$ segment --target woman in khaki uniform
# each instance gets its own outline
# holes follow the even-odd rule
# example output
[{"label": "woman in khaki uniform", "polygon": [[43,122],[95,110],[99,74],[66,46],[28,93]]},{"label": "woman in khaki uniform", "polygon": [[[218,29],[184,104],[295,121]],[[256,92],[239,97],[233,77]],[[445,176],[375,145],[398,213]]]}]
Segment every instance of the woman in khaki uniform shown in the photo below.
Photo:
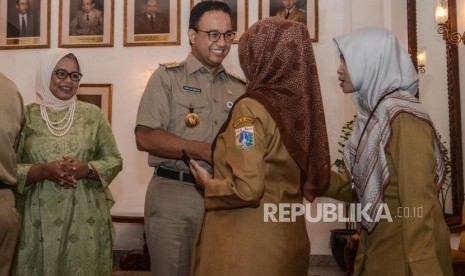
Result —
[{"label": "woman in khaki uniform", "polygon": [[[279,203],[290,209],[289,204],[301,204],[304,196],[311,200],[324,189],[329,179],[329,159],[325,121],[315,61],[309,34],[306,25],[273,17],[258,22],[242,35],[239,45],[239,55],[241,66],[249,82],[244,95],[236,101],[230,116],[220,131],[214,144],[214,179],[194,161],[190,161],[191,169],[198,184],[205,189],[205,205],[206,211],[201,231],[196,242],[192,271],[193,275],[254,275],[294,275],[307,276],[310,247],[303,215],[292,221],[289,215],[276,213],[266,222],[270,204],[279,209]],[[280,221],[279,215],[283,215],[289,222]]]},{"label": "woman in khaki uniform", "polygon": [[[357,109],[357,119],[351,136],[344,150],[344,161],[348,173],[340,174],[332,173],[330,188],[324,195],[347,201],[355,200],[365,207],[370,218],[362,217],[359,226],[361,226],[360,241],[354,269],[354,275],[452,275],[449,233],[443,217],[437,196],[437,189],[443,184],[445,169],[442,159],[441,145],[429,116],[416,97],[418,85],[418,77],[408,54],[400,42],[390,31],[380,28],[365,28],[334,39],[341,54],[341,64],[338,69],[339,79],[344,93],[356,92],[354,99]],[[375,218],[381,209],[385,217],[379,220]],[[351,197],[353,191],[355,198]]]}]

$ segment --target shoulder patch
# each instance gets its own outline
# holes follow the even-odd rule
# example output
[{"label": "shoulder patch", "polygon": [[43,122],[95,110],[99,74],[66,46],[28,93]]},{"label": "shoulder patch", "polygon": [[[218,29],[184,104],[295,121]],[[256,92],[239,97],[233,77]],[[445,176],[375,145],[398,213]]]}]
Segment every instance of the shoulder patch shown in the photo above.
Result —
[{"label": "shoulder patch", "polygon": [[244,124],[251,125],[253,124],[255,119],[251,117],[245,116],[244,116],[234,121],[233,126],[234,128],[238,128],[237,127]]},{"label": "shoulder patch", "polygon": [[228,76],[232,77],[233,79],[237,80],[243,84],[246,84],[246,79],[231,73],[227,72]]},{"label": "shoulder patch", "polygon": [[254,127],[253,125],[251,126],[246,126],[236,129],[235,130],[235,144],[236,148],[244,150],[250,148],[254,146]]},{"label": "shoulder patch", "polygon": [[181,66],[182,64],[178,62],[168,62],[164,63],[159,64],[164,67],[170,69],[168,68],[173,68]]}]

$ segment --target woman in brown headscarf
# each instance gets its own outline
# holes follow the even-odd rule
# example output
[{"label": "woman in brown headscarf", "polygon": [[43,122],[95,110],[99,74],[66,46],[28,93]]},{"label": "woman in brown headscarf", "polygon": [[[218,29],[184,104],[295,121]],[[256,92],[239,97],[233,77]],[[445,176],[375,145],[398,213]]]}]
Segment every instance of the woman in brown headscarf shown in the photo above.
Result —
[{"label": "woman in brown headscarf", "polygon": [[219,133],[214,143],[214,174],[213,178],[194,161],[190,161],[191,170],[199,186],[205,189],[205,214],[202,228],[197,239],[193,262],[192,275],[307,275],[310,246],[306,230],[304,216],[300,215],[292,219],[292,214],[280,212],[283,207],[288,211],[302,203],[303,196],[312,201],[326,186],[329,174],[329,156],[324,115],[315,60],[308,30],[304,24],[288,21],[273,17],[259,21],[243,34],[239,43],[239,55],[241,66],[248,80],[247,91],[235,104],[228,119]]}]

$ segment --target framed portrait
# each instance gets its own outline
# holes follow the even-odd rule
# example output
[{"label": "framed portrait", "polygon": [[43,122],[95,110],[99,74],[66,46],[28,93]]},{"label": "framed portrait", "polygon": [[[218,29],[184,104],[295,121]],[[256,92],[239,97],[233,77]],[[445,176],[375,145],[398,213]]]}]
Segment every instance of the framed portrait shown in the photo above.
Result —
[{"label": "framed portrait", "polygon": [[17,49],[40,48],[50,48],[50,0],[0,0],[0,49]]},{"label": "framed portrait", "polygon": [[60,0],[59,9],[59,47],[67,48],[90,47],[113,47],[114,17],[114,0]]},{"label": "framed portrait", "polygon": [[112,84],[80,84],[78,91],[76,96],[78,100],[94,104],[100,108],[107,119],[111,124],[112,110]]},{"label": "framed portrait", "polygon": [[259,19],[260,19],[272,16],[276,16],[284,18],[290,20],[301,22],[307,25],[311,38],[312,42],[318,42],[318,0],[259,0]]},{"label": "framed portrait", "polygon": [[180,0],[171,1],[153,0],[124,0],[124,46],[175,45],[180,45]]},{"label": "framed portrait", "polygon": [[[215,0],[217,1],[224,2],[230,6],[231,12],[232,30],[236,32],[236,35],[233,43],[238,43],[239,40],[242,34],[247,30],[248,26],[248,0]],[[191,0],[191,9],[198,3],[204,0]]]}]

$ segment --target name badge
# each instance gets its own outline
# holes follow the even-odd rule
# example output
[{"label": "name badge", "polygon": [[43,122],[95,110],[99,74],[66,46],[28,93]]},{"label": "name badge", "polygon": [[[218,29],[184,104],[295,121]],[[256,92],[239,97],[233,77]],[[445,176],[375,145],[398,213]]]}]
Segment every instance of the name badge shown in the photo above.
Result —
[{"label": "name badge", "polygon": [[183,90],[187,92],[201,93],[200,92],[202,91],[200,90],[202,89],[188,86],[183,86]]}]

